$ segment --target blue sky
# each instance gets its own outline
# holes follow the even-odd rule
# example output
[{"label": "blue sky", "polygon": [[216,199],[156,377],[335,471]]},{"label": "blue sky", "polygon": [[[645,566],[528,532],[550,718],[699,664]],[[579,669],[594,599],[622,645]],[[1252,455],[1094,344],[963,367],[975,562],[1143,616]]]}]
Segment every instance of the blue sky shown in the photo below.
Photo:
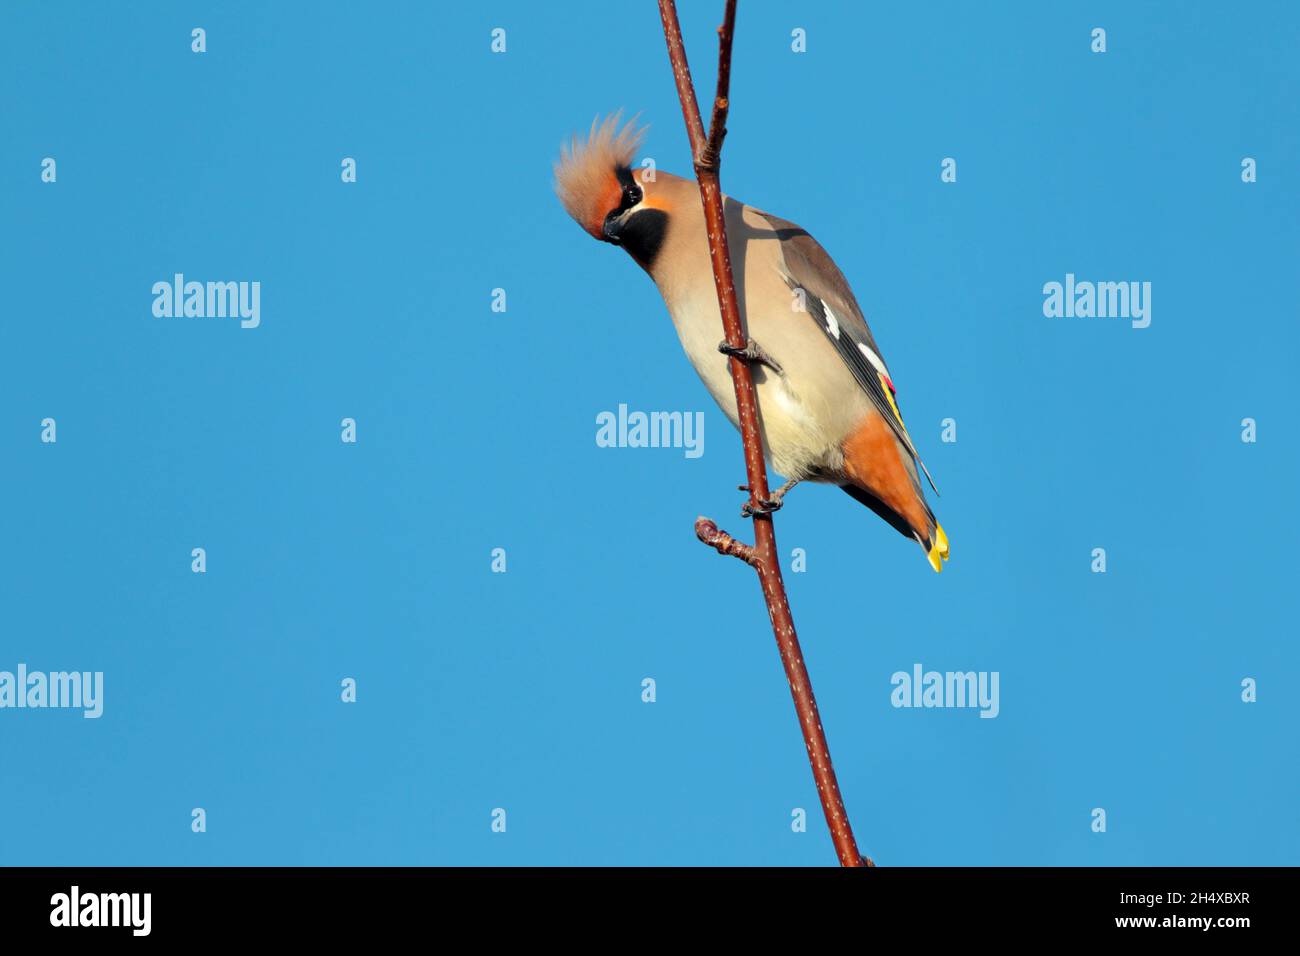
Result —
[{"label": "blue sky", "polygon": [[[104,716],[89,721],[73,710],[0,710],[0,864],[828,864],[834,861],[767,618],[751,573],[694,541],[697,513],[740,535],[741,444],[686,362],[654,286],[621,252],[585,237],[550,193],[551,164],[564,135],[621,106],[651,124],[643,155],[685,174],[689,153],[653,3],[497,4],[9,3],[0,12],[0,243],[6,309],[1,364],[0,669],[103,671]],[[912,544],[833,488],[798,487],[775,522],[793,607],[847,804],[863,850],[884,864],[1300,864],[1295,633],[1297,176],[1300,15],[1292,4],[1071,4],[743,4],[740,11],[723,179],[727,193],[807,227],[845,270],[887,359],[912,433],[944,496],[932,502],[952,540],[952,560],[937,577]],[[260,281],[262,322],[153,317],[151,286],[180,272],[193,279]],[[1152,323],[1043,316],[1043,286],[1070,273],[1082,280],[1151,282]],[[892,673],[925,669],[999,672],[1000,713],[891,707]],[[619,407],[705,413],[705,451],[597,447],[596,415]],[[711,90],[720,2],[681,4],[696,83]],[[342,158],[356,158],[357,183],[341,183]],[[1092,28],[1106,28],[1107,52],[1090,52]],[[191,573],[192,548],[206,549],[207,573]],[[1257,160],[1258,182],[1242,183],[1242,158]],[[939,181],[944,157],[957,160],[957,182]],[[207,53],[191,52],[192,28],[206,29]],[[805,549],[807,571],[791,574],[791,549]],[[505,548],[508,572],[492,573],[492,549]],[[40,441],[44,418],[57,420],[57,443]]]}]

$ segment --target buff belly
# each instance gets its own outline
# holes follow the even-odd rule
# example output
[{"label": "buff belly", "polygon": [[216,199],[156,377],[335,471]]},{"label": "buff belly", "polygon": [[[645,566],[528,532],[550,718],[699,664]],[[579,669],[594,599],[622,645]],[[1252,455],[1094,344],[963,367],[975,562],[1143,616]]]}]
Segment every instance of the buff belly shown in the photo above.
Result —
[{"label": "buff belly", "polygon": [[[808,315],[788,311],[788,295],[778,300],[781,309],[750,310],[749,323],[750,334],[781,367],[784,375],[758,364],[751,365],[756,388],[765,451],[771,468],[784,477],[835,482],[843,473],[842,443],[868,411],[867,400]],[[727,357],[716,348],[723,337],[720,314],[711,287],[703,304],[700,296],[669,308],[684,351],[709,392],[734,426],[739,426],[734,387]]]}]

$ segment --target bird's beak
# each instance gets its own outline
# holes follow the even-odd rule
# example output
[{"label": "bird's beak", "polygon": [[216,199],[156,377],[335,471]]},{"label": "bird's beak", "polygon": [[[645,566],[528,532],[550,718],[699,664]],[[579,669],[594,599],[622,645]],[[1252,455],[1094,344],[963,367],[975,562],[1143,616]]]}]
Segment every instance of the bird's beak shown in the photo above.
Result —
[{"label": "bird's beak", "polygon": [[633,207],[620,215],[606,219],[602,229],[604,240],[616,245],[621,245],[621,233],[628,219],[636,207]]}]

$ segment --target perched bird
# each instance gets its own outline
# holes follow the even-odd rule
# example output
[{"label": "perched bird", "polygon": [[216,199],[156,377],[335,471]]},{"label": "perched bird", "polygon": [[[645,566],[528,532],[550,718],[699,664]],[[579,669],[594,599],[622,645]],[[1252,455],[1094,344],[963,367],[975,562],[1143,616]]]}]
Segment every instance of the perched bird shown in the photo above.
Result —
[{"label": "perched bird", "polygon": [[902,533],[918,541],[936,573],[949,553],[948,539],[925,500],[917,466],[934,487],[901,418],[893,380],[846,279],[823,248],[800,226],[723,197],[729,248],[747,345],[739,350],[719,341],[723,329],[708,249],[705,220],[697,183],[659,170],[652,177],[635,175],[630,167],[644,132],[614,115],[593,124],[585,142],[575,137],[563,146],[555,170],[555,189],[565,209],[592,237],[621,247],[652,277],[665,301],[685,353],[717,403],[735,426],[738,418],[728,354],[751,363],[764,445],[771,467],[789,480],[760,508],[775,511],[785,493],[801,481],[835,483]]}]

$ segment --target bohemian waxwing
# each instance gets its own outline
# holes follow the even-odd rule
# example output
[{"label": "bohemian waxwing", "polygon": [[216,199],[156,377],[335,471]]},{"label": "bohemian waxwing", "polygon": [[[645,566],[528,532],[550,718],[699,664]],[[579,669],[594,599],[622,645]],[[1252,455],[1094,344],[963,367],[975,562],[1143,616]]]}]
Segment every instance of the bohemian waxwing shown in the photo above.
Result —
[{"label": "bohemian waxwing", "polygon": [[[749,344],[736,354],[752,364],[764,447],[771,467],[789,480],[763,507],[775,510],[785,492],[801,481],[836,483],[906,536],[917,539],[936,573],[950,552],[946,535],[925,501],[917,465],[934,486],[902,421],[891,376],[847,282],[827,253],[803,228],[724,196],[727,232],[740,309]],[[618,113],[594,124],[586,140],[566,143],[555,167],[556,190],[567,212],[594,238],[623,247],[657,284],[688,358],[721,409],[735,426],[739,419],[722,325],[708,248],[704,215],[697,183],[659,170],[652,179],[633,175],[631,164],[644,132],[630,123],[620,128]]]}]

